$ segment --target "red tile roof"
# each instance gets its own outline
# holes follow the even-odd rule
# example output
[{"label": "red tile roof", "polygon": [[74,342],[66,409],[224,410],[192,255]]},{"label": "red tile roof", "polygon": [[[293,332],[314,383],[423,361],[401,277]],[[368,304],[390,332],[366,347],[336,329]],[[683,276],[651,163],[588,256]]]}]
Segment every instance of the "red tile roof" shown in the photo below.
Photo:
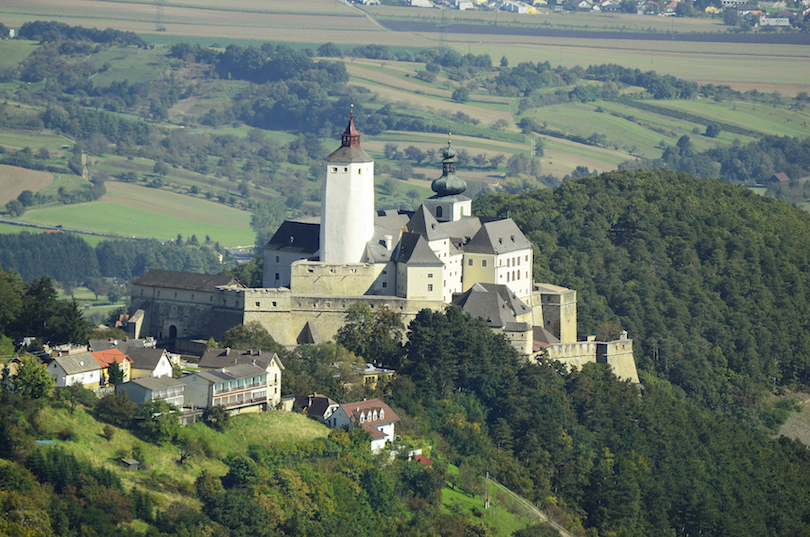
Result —
[{"label": "red tile roof", "polygon": [[121,364],[126,361],[132,362],[131,358],[118,349],[110,349],[90,353],[98,363],[100,367],[105,368],[109,366],[114,362]]},{"label": "red tile roof", "polygon": [[413,460],[423,465],[424,466],[429,466],[434,464],[432,460],[421,454],[414,456]]}]

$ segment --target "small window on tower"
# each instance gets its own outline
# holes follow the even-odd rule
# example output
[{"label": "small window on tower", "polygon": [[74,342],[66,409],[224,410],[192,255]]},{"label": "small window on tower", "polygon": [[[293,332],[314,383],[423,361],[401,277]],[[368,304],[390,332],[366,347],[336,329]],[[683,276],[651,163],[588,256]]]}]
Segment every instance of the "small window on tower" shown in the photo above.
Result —
[{"label": "small window on tower", "polygon": [[474,266],[474,261],[473,259],[469,259],[468,262],[468,266]]},{"label": "small window on tower", "polygon": [[337,173],[338,169],[337,167],[333,167],[332,169],[332,173]]},{"label": "small window on tower", "polygon": [[485,259],[484,258],[481,262],[481,266],[483,267],[487,267],[487,260]]},{"label": "small window on tower", "polygon": [[428,273],[427,276],[429,279],[432,278],[433,278],[434,274],[432,273]]},{"label": "small window on tower", "polygon": [[382,282],[382,288],[387,288],[387,282]]},{"label": "small window on tower", "polygon": [[276,255],[275,258],[275,262],[278,263],[280,262],[280,256]]},{"label": "small window on tower", "polygon": [[344,167],[343,170],[344,173],[347,173],[348,171],[348,167]]},{"label": "small window on tower", "polygon": [[433,284],[428,284],[428,292],[432,292],[433,290]]}]

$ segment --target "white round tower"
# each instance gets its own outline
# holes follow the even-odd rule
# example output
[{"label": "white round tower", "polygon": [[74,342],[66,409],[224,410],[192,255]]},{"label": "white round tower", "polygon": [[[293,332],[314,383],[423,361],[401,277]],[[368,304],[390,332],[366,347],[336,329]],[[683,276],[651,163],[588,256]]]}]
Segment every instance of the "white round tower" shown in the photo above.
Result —
[{"label": "white round tower", "polygon": [[359,263],[364,261],[366,246],[374,235],[374,164],[372,158],[360,147],[360,135],[353,123],[352,113],[348,125],[341,137],[341,147],[325,158],[320,234],[320,261],[328,263]]}]

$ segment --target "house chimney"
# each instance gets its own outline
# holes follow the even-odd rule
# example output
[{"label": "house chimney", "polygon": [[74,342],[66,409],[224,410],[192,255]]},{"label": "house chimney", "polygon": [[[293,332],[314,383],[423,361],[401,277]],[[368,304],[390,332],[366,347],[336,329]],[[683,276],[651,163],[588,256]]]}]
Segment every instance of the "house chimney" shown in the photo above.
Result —
[{"label": "house chimney", "polygon": [[248,356],[249,354],[249,356],[253,354],[253,350],[252,349],[248,349],[247,354]]},{"label": "house chimney", "polygon": [[384,238],[384,243],[387,251],[391,251],[393,242],[393,238],[392,235],[385,235]]},{"label": "house chimney", "polygon": [[225,353],[226,351],[226,355],[227,357],[230,353],[230,349],[231,351],[230,347],[227,347]]}]

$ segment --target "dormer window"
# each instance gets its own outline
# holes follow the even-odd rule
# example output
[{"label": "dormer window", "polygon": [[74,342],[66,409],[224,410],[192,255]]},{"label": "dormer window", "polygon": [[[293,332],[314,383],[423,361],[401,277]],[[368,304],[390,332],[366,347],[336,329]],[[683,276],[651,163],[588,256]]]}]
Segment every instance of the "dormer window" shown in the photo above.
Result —
[{"label": "dormer window", "polygon": [[360,415],[359,421],[360,419],[360,423],[364,423],[365,419],[365,416],[362,412]]},{"label": "dormer window", "polygon": [[382,420],[384,419],[384,411],[382,408],[379,413],[379,419]]},{"label": "dormer window", "polygon": [[438,218],[442,218],[443,216],[443,209],[441,206],[437,206],[436,209],[436,217]]}]

